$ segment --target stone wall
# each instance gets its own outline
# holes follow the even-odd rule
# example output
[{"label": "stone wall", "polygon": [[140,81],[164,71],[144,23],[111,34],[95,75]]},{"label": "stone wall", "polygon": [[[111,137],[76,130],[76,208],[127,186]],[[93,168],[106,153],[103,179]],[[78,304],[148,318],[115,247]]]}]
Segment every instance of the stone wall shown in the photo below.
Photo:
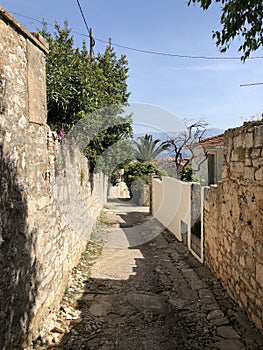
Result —
[{"label": "stone wall", "polygon": [[242,127],[228,130],[225,134],[224,161],[223,167],[222,182],[207,189],[204,207],[205,262],[216,274],[222,281],[231,297],[247,312],[249,317],[259,329],[263,330],[263,224],[263,121],[245,123]]},{"label": "stone wall", "polygon": [[[0,180],[0,349],[26,349],[31,339],[41,328],[49,314],[57,308],[67,283],[69,272],[78,261],[89,237],[94,223],[102,208],[107,186],[104,178],[99,175],[91,182],[86,159],[73,147],[65,150],[65,144],[59,144],[55,134],[51,132],[46,123],[46,109],[45,56],[48,49],[43,41],[29,33],[5,11],[0,6]],[[64,156],[61,167],[61,149]]]}]

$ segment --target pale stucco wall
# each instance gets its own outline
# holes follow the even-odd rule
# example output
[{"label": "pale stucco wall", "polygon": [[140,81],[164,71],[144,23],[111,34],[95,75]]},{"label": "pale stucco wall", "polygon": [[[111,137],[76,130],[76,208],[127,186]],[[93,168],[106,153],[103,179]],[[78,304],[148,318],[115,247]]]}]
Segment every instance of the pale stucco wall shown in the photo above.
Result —
[{"label": "pale stucco wall", "polygon": [[181,225],[181,221],[185,222],[190,230],[190,204],[191,202],[190,197],[190,193],[191,185],[170,177],[163,177],[161,181],[157,179],[153,179],[153,214],[156,219],[160,222],[174,234],[178,240],[182,241]]},{"label": "pale stucco wall", "polygon": [[[199,261],[203,261],[203,241],[202,232],[200,232],[201,238],[197,240],[193,237],[191,229],[199,219],[203,227],[202,219],[203,221],[202,208],[203,192],[200,185],[196,183],[183,182],[174,178],[168,177],[163,177],[162,180],[154,178],[152,180],[152,196],[153,216],[180,241],[184,241],[190,251]],[[193,238],[198,246],[198,250],[193,248]]]}]

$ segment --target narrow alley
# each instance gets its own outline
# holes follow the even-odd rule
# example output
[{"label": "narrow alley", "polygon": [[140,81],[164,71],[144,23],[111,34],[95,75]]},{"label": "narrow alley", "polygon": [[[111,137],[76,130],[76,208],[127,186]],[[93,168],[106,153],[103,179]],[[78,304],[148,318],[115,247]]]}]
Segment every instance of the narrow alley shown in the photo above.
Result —
[{"label": "narrow alley", "polygon": [[[67,288],[58,314],[54,315],[50,332],[38,338],[32,349],[52,349],[123,350],[191,350],[251,350],[263,348],[263,337],[237,305],[229,298],[219,282],[208,269],[195,260],[182,243],[178,242],[169,232],[165,231],[154,239],[134,248],[125,248],[99,247],[90,243],[80,263],[72,275],[71,285]],[[117,202],[108,204],[97,227],[97,231],[111,231],[145,222],[149,215],[145,209],[132,207],[128,202]]]}]

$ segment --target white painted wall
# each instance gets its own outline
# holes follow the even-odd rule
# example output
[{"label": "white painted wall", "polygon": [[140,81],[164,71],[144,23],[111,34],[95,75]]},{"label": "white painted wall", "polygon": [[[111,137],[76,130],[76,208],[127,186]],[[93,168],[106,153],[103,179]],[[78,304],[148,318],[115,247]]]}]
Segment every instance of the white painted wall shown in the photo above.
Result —
[{"label": "white painted wall", "polygon": [[130,198],[130,196],[129,191],[125,182],[121,182],[114,186],[110,186],[109,191],[108,198],[120,198],[125,199]]},{"label": "white painted wall", "polygon": [[[168,177],[163,177],[162,180],[155,178],[152,179],[152,213],[154,217],[172,233],[174,234],[179,241],[183,240],[181,229],[181,223],[183,222],[187,225],[188,229],[186,233],[187,235],[187,245],[192,254],[201,262],[203,262],[203,215],[201,215],[201,256],[198,256],[191,248],[191,190],[193,182],[183,182],[174,178]],[[203,204],[204,186],[201,192],[201,200]],[[202,203],[200,207],[204,207]]]},{"label": "white painted wall", "polygon": [[189,231],[191,226],[190,221],[190,207],[191,203],[190,196],[191,184],[189,183],[180,181],[174,178],[167,177],[163,177],[161,181],[157,179],[153,179],[153,216],[173,233],[179,241],[182,241],[181,226],[181,221],[185,222],[188,226]]}]

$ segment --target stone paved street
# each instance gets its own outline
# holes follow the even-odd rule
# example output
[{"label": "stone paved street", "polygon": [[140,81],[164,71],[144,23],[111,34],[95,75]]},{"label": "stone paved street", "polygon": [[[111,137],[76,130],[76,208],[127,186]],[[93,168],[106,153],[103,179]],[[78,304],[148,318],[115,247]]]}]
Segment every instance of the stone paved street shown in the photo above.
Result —
[{"label": "stone paved street", "polygon": [[[165,231],[150,242],[131,249],[123,248],[103,248],[101,252],[94,245],[89,245],[87,251],[78,267],[74,270],[71,286],[67,289],[58,314],[54,316],[50,326],[51,331],[39,338],[32,349],[54,349],[127,350],[183,350],[187,349],[200,350],[251,350],[263,348],[263,337],[235,303],[229,298],[219,282],[206,267],[197,262],[179,242],[169,232]],[[147,213],[126,210],[127,206],[114,205],[110,210],[106,210],[98,230],[107,225],[109,230],[116,230],[116,226],[139,224],[147,219]]]}]

